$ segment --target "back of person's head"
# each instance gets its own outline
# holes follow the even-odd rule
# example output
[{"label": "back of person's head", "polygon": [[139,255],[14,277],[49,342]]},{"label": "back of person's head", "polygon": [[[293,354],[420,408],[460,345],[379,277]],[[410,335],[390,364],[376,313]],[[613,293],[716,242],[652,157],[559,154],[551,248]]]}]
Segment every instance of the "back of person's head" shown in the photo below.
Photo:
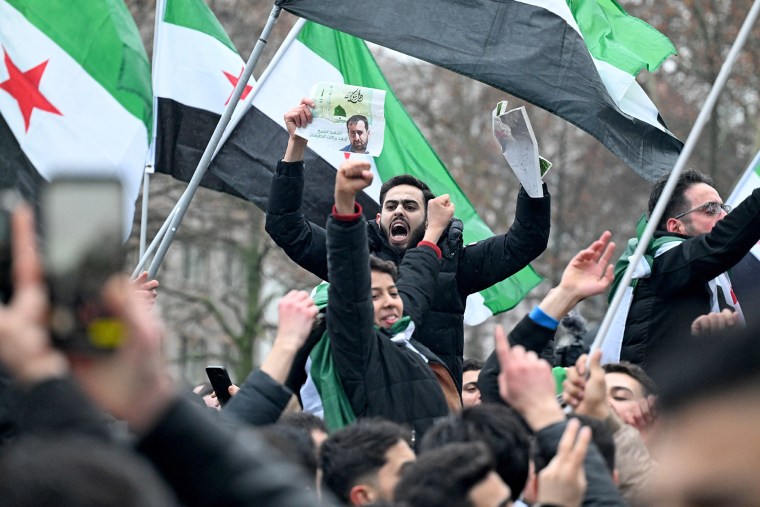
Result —
[{"label": "back of person's head", "polygon": [[316,430],[327,433],[327,428],[323,420],[315,415],[307,412],[294,412],[281,415],[277,423],[279,425],[302,429],[310,432]]},{"label": "back of person's head", "polygon": [[494,463],[489,451],[481,441],[472,443],[452,443],[431,450],[419,456],[416,462],[407,467],[395,491],[395,501],[402,505],[412,507],[469,507],[471,503],[468,497],[470,490],[485,479],[490,472],[494,470]]},{"label": "back of person's head", "polygon": [[317,449],[327,436],[328,432],[327,428],[323,420],[315,415],[307,412],[300,411],[298,412],[292,412],[283,414],[279,419],[277,423],[279,425],[298,429],[306,431],[312,438]]},{"label": "back of person's head", "polygon": [[386,420],[378,419],[360,419],[353,423],[331,434],[320,449],[320,466],[322,470],[322,481],[343,503],[348,503],[351,489],[360,481],[375,473],[385,465],[387,451],[401,441],[410,442],[410,432],[402,426]]},{"label": "back of person's head", "polygon": [[390,275],[394,282],[398,280],[398,269],[396,265],[391,261],[387,261],[383,260],[376,256],[371,254],[369,257],[370,267],[370,271],[376,271]]},{"label": "back of person's head", "polygon": [[483,368],[484,362],[478,359],[468,358],[463,361],[463,372],[472,371],[478,371]]},{"label": "back of person's head", "polygon": [[422,192],[425,204],[435,197],[427,184],[415,177],[409,174],[402,174],[392,177],[383,183],[380,190],[380,201],[381,207],[384,202],[385,196],[390,189],[400,185],[409,185],[420,189]]},{"label": "back of person's head", "polygon": [[[688,211],[690,204],[686,198],[685,193],[690,186],[699,183],[704,183],[713,187],[713,180],[708,176],[694,169],[687,169],[681,173],[667,206],[658,225],[657,229],[662,230],[666,230],[667,220],[683,212]],[[651,217],[652,213],[658,202],[668,179],[668,174],[659,179],[653,186],[650,195],[648,206],[648,217]]]},{"label": "back of person's head", "polygon": [[495,462],[495,470],[505,483],[510,487],[513,499],[517,499],[524,488],[528,478],[530,453],[530,435],[523,421],[512,409],[502,405],[488,403],[464,409],[461,413],[438,421],[424,436],[420,445],[421,456],[432,450],[454,442],[483,442],[493,455]]},{"label": "back of person's head", "polygon": [[[742,393],[745,397],[756,396],[760,401],[760,334],[760,330],[749,328],[741,329],[731,328],[724,331],[709,335],[691,336],[686,333],[673,339],[671,344],[655,358],[649,370],[659,389],[658,407],[665,415],[693,405],[707,398],[724,397],[729,393]],[[732,414],[723,414],[730,418]]]},{"label": "back of person's head", "polygon": [[259,428],[258,432],[269,446],[279,452],[283,460],[301,467],[311,482],[307,485],[312,489],[316,488],[316,475],[318,466],[317,449],[309,430],[278,424],[271,425]]},{"label": "back of person's head", "polygon": [[657,386],[653,379],[638,365],[626,361],[622,361],[618,363],[610,363],[603,365],[604,373],[618,373],[627,375],[635,380],[641,385],[643,394],[645,397],[651,395],[657,395]]},{"label": "back of person's head", "polygon": [[129,451],[94,439],[78,437],[53,438],[22,437],[4,449],[0,455],[0,504],[6,507],[46,506],[67,507],[163,507],[177,505],[174,496],[148,463]]}]

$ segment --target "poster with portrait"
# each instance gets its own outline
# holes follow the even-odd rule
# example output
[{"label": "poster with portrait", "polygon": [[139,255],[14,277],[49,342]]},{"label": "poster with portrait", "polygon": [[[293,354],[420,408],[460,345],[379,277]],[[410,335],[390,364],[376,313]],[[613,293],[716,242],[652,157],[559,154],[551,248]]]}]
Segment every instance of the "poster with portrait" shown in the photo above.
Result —
[{"label": "poster with portrait", "polygon": [[383,148],[385,124],[384,105],[386,91],[343,84],[319,82],[315,84],[310,91],[310,98],[314,101],[315,105],[312,111],[314,121],[306,127],[297,129],[296,134],[309,140],[310,146],[336,150],[344,152],[379,156]]}]

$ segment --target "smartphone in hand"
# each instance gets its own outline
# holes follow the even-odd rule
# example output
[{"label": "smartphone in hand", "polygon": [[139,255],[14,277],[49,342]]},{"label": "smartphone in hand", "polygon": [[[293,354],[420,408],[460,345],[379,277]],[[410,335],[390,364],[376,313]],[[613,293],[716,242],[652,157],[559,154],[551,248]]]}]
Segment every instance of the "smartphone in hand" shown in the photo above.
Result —
[{"label": "smartphone in hand", "polygon": [[207,375],[218,400],[221,406],[223,406],[230,400],[231,396],[228,389],[232,384],[231,380],[226,370],[223,366],[207,366],[206,371]]}]

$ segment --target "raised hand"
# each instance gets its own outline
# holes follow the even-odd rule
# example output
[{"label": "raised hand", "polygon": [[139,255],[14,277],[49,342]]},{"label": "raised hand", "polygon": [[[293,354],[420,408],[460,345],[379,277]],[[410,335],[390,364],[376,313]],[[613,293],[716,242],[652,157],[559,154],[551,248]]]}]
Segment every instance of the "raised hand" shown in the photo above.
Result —
[{"label": "raised hand", "polygon": [[585,298],[601,293],[609,287],[613,280],[613,267],[609,262],[614,252],[615,244],[610,241],[611,235],[609,231],[605,231],[600,237],[587,248],[576,254],[566,267],[564,271],[559,285],[553,288],[539,305],[540,310],[558,320],[559,320],[576,305]]},{"label": "raised hand", "polygon": [[697,317],[693,322],[691,326],[691,333],[693,336],[708,335],[716,333],[735,326],[738,321],[738,317],[736,313],[728,309],[724,309],[719,313],[710,313]]},{"label": "raised hand", "polygon": [[371,166],[369,162],[357,160],[347,160],[339,166],[335,182],[335,199],[336,211],[340,214],[348,215],[354,213],[355,195],[370,185],[373,179],[373,175],[371,171]]},{"label": "raised hand", "polygon": [[160,283],[156,280],[148,280],[148,271],[143,271],[136,279],[132,280],[133,287],[137,289],[136,296],[143,302],[143,306],[146,311],[152,308],[157,298],[157,289]]},{"label": "raised hand", "polygon": [[505,401],[522,415],[533,430],[537,431],[551,424],[564,420],[564,414],[556,400],[555,395],[556,388],[550,365],[531,351],[527,351],[521,346],[509,347],[504,330],[501,326],[497,326],[495,333],[496,352],[501,370],[498,379],[500,395]]},{"label": "raised hand", "polygon": [[592,352],[588,368],[586,364],[589,357],[585,354],[579,357],[574,367],[567,369],[567,376],[563,384],[563,401],[574,409],[576,413],[604,420],[609,414],[609,408],[607,404],[605,373],[600,363],[601,359],[601,350]]},{"label": "raised hand", "polygon": [[316,317],[318,313],[318,308],[307,292],[292,290],[280,300],[278,307],[279,318],[277,334],[274,340],[297,350],[304,344],[310,333]]},{"label": "raised hand", "polygon": [[579,301],[588,297],[604,292],[611,284],[613,280],[613,266],[609,263],[615,249],[615,244],[610,241],[611,235],[610,231],[605,231],[600,237],[587,248],[575,255],[564,270],[559,287],[572,292]]},{"label": "raised hand", "polygon": [[295,137],[295,132],[297,128],[305,128],[313,119],[311,110],[314,106],[314,102],[309,97],[303,97],[299,105],[291,109],[284,114],[284,121],[289,134],[291,138]]},{"label": "raised hand", "polygon": [[425,235],[423,239],[433,243],[437,243],[441,235],[448,225],[454,215],[455,207],[448,194],[444,194],[429,201],[427,207],[427,225]]},{"label": "raised hand", "polygon": [[64,376],[68,370],[68,364],[63,354],[51,345],[49,333],[45,321],[48,310],[48,300],[43,280],[41,262],[36,244],[33,214],[29,206],[22,206],[14,212],[12,219],[13,272],[14,296],[7,306],[0,305],[0,360],[12,375],[22,383],[30,385],[52,378]]},{"label": "raised hand", "polygon": [[586,427],[582,428],[578,419],[570,419],[568,423],[558,446],[556,455],[538,475],[538,490],[537,501],[543,505],[561,505],[567,507],[577,507],[581,505],[587,486],[587,482],[583,464],[592,435],[590,428]]},{"label": "raised hand", "polygon": [[304,152],[308,143],[307,139],[300,137],[295,134],[296,129],[306,127],[312,120],[312,113],[310,108],[314,106],[314,102],[310,99],[304,96],[298,106],[286,112],[284,116],[284,121],[289,134],[288,144],[283,159],[284,162],[295,162],[303,160]]},{"label": "raised hand", "polygon": [[318,313],[317,307],[306,291],[291,291],[281,299],[278,306],[279,317],[277,334],[271,351],[262,364],[260,369],[277,382],[284,384],[290,371],[294,359],[298,351],[303,345],[311,332],[314,321]]}]

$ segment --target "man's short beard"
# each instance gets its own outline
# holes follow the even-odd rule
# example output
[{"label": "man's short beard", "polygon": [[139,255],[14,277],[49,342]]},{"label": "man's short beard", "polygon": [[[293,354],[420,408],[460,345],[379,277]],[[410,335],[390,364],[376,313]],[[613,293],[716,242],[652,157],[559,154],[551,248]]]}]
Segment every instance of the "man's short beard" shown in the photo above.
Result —
[{"label": "man's short beard", "polygon": [[419,242],[423,240],[426,229],[426,224],[422,223],[417,229],[409,232],[409,236],[407,242],[407,246],[403,247],[400,245],[394,244],[390,242],[389,233],[384,231],[387,240],[392,250],[398,254],[403,255],[407,249],[416,247]]}]

